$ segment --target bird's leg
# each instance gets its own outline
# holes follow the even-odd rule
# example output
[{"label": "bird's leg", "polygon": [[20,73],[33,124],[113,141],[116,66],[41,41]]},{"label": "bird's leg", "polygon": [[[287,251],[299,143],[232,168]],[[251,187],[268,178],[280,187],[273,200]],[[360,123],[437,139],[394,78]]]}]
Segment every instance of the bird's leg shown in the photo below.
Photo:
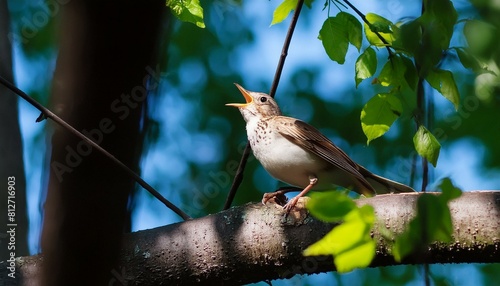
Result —
[{"label": "bird's leg", "polygon": [[282,187],[275,191],[276,192],[266,193],[264,194],[262,200],[262,204],[266,204],[269,200],[274,199],[277,204],[283,205],[285,204],[287,200],[285,196],[284,195],[289,192],[294,191],[299,191],[301,190],[295,187],[288,186],[286,187]]},{"label": "bird's leg", "polygon": [[284,209],[288,212],[295,206],[299,199],[301,197],[305,195],[314,187],[318,180],[318,178],[317,177],[309,176],[309,185],[301,191],[298,195],[291,199],[288,203],[283,206]]}]

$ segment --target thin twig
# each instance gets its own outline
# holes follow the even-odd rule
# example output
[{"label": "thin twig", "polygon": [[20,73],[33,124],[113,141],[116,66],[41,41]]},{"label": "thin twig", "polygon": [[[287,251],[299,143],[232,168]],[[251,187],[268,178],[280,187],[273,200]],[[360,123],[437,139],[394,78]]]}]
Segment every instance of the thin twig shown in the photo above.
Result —
[{"label": "thin twig", "polygon": [[229,193],[228,195],[223,209],[225,210],[229,209],[235,196],[237,190],[243,179],[243,173],[251,150],[249,142],[247,142],[246,146],[243,153],[237,170]]},{"label": "thin twig", "polygon": [[[275,96],[286,58],[288,54],[289,44],[290,46],[291,41],[304,1],[305,0],[299,0],[296,7],[284,42],[280,58],[275,74],[269,95],[273,98]],[[247,160],[250,153],[251,147],[248,141],[243,153],[229,193],[224,206],[224,210],[228,209],[231,205],[238,188],[243,180],[243,175]]]},{"label": "thin twig", "polygon": [[[421,66],[415,61],[416,70],[419,77],[417,88],[417,108],[418,116],[415,121],[422,120],[422,124],[431,124],[429,120],[433,114],[429,113],[434,111],[428,109],[427,101],[431,99],[425,96],[424,84],[424,80],[421,74]],[[422,182],[421,191],[425,193],[428,184],[429,178],[429,173],[428,162],[426,158],[422,157]],[[427,286],[431,285],[430,280],[430,269],[428,263],[424,263],[423,268],[424,266],[424,285]],[[424,239],[427,238],[427,225],[422,226],[422,236]],[[421,15],[423,15],[425,11],[425,1],[421,1]],[[427,218],[422,221],[427,222],[431,219],[435,219],[436,218]],[[428,210],[423,212],[424,215],[428,213]],[[422,25],[422,34],[424,33]],[[426,255],[423,255],[424,260]]]},{"label": "thin twig", "polygon": [[[426,125],[426,117],[423,115],[427,114],[426,101],[424,86],[424,78],[419,77],[416,94],[417,100],[417,109],[415,117],[416,129],[418,129],[420,125]],[[422,156],[422,180],[421,191],[425,193],[428,183],[428,161]],[[416,67],[418,73],[420,70],[420,66],[417,63]]]},{"label": "thin twig", "polygon": [[[427,102],[428,98],[425,94],[424,83],[424,79],[421,75],[421,67],[419,63],[415,61],[415,66],[419,77],[417,85],[417,89],[416,93],[417,99],[417,113],[415,117],[417,128],[421,124],[425,126],[429,124],[428,119],[432,116],[429,112],[427,106]],[[428,164],[428,160],[422,156],[422,180],[421,191],[425,193],[429,181],[428,176],[429,171]],[[421,15],[423,15],[425,10],[425,5],[423,0],[421,6]]]},{"label": "thin twig", "polygon": [[274,78],[269,95],[274,98],[280,80],[285,61],[288,54],[289,47],[296,25],[299,16],[303,5],[304,0],[299,0],[289,27],[283,46],[280,58],[275,74]]},{"label": "thin twig", "polygon": [[374,26],[368,21],[365,15],[347,0],[343,0],[349,7],[355,11],[355,13],[359,15],[365,23],[369,26],[371,31],[375,33],[380,40],[384,43],[387,50],[388,50],[389,56],[391,58],[393,54],[391,49],[390,48],[390,44],[381,36],[379,32],[371,28]]},{"label": "thin twig", "polygon": [[43,113],[44,118],[49,118],[73,134],[87,143],[107,157],[130,176],[145,189],[170,209],[185,220],[191,219],[191,217],[189,216],[165,198],[151,186],[147,183],[138,175],[119,160],[100,146],[59,117],[22,91],[4,78],[0,76],[0,83],[4,85],[26,101]]},{"label": "thin twig", "polygon": [[428,263],[425,263],[423,267],[424,269],[424,283],[425,281],[424,285],[427,286],[431,285],[430,280],[430,268]]}]

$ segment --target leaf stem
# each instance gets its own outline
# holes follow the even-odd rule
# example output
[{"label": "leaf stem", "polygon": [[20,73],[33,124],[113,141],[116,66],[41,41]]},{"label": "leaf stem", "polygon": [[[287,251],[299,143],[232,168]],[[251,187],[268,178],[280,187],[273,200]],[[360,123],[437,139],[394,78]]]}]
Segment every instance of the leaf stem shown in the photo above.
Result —
[{"label": "leaf stem", "polygon": [[389,58],[392,58],[393,54],[392,50],[390,49],[390,45],[380,34],[376,29],[372,29],[373,25],[368,21],[365,15],[352,4],[347,0],[343,0],[350,8],[354,10],[357,15],[370,27],[371,31],[375,33],[380,40],[384,43],[387,50],[389,54]]}]

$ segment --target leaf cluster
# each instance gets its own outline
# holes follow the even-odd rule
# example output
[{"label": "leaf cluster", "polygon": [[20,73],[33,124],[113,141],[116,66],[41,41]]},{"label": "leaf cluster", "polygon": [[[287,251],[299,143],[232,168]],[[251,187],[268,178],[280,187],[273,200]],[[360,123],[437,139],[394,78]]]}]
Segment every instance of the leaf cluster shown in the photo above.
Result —
[{"label": "leaf cluster", "polygon": [[[364,25],[354,16],[343,11],[326,19],[319,33],[319,38],[322,42],[326,53],[333,61],[344,64],[349,45],[353,45],[359,52],[361,50],[363,33],[369,45],[359,56],[355,65],[355,82],[357,87],[364,80],[375,76],[372,83],[386,88],[387,92],[375,94],[366,104],[361,111],[361,126],[368,143],[384,135],[402,114],[418,114],[407,102],[403,94],[414,94],[415,101],[422,86],[418,83],[425,81],[435,90],[451,102],[457,110],[460,103],[460,95],[453,73],[440,67],[446,53],[451,51],[456,53],[462,65],[476,72],[489,72],[466,47],[450,47],[450,42],[457,24],[458,15],[451,1],[447,0],[424,1],[424,11],[420,17],[406,22],[395,23],[375,13],[360,14]],[[413,139],[416,152],[436,166],[441,146],[434,135],[417,121],[419,127]],[[377,76],[378,59],[376,49],[385,47],[390,53]],[[475,36],[469,31],[478,25],[478,21],[465,21],[464,34],[470,46]]]},{"label": "leaf cluster", "polygon": [[[358,207],[352,198],[341,192],[312,193],[311,199],[306,206],[312,215],[325,222],[340,223],[321,239],[307,248],[304,252],[305,256],[318,255],[332,255],[338,272],[343,273],[351,271],[356,268],[363,268],[369,266],[375,255],[376,242],[371,238],[371,231],[376,219],[373,207],[366,205]],[[443,192],[439,195],[426,193],[419,196],[417,203],[417,214],[409,223],[407,229],[401,234],[396,237],[392,249],[395,260],[399,262],[404,258],[410,255],[417,255],[423,252],[429,244],[436,242],[448,242],[452,240],[453,227],[448,203],[461,195],[462,191],[454,185],[448,177],[441,181],[438,188]],[[391,240],[389,231],[385,230],[389,239]]]},{"label": "leaf cluster", "polygon": [[166,0],[166,6],[169,7],[173,15],[174,15],[180,20],[186,22],[192,23],[201,28],[205,28],[203,9],[200,4],[198,0]]},{"label": "leaf cluster", "polygon": [[376,244],[371,237],[370,232],[373,226],[375,220],[375,216],[373,207],[368,205],[358,207],[352,199],[344,193],[338,192],[313,193],[307,207],[312,215],[326,222],[338,223],[342,222],[320,240],[304,250],[304,255],[309,256],[328,255],[332,255],[338,272],[343,273],[351,271],[356,268],[361,268],[366,267],[370,264],[374,257]]}]

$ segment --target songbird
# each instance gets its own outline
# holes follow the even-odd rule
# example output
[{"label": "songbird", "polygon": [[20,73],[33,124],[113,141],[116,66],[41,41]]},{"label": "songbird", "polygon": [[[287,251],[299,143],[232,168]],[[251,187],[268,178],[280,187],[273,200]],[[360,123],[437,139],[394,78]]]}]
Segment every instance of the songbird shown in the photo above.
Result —
[{"label": "songbird", "polygon": [[[270,175],[276,179],[303,190],[282,207],[288,211],[292,209],[300,198],[311,190],[317,191],[332,189],[332,185],[344,187],[366,196],[373,196],[377,194],[408,192],[415,192],[415,190],[405,185],[374,174],[352,160],[349,156],[318,130],[312,126],[296,118],[283,116],[275,100],[265,93],[248,91],[239,85],[235,84],[245,98],[246,103],[230,103],[225,105],[238,108],[246,122],[247,136],[254,155]],[[283,192],[278,192],[264,194],[262,202],[266,203],[269,199]]]}]

